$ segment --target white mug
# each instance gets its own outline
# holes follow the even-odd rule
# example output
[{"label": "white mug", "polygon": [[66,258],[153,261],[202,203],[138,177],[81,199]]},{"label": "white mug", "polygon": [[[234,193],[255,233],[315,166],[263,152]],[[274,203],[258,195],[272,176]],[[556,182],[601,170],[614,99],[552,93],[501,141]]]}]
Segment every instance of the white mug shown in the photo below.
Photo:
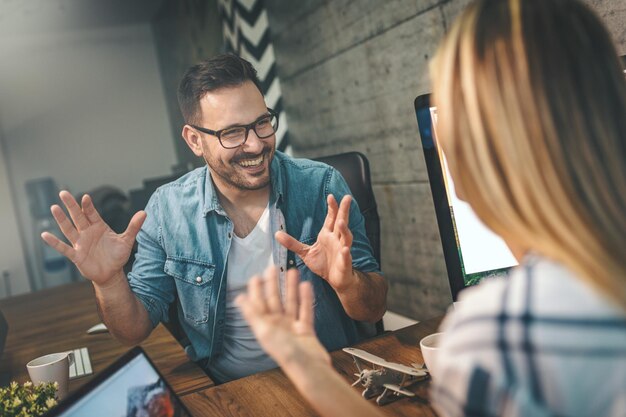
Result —
[{"label": "white mug", "polygon": [[439,345],[442,337],[444,333],[435,333],[421,339],[420,344],[421,353],[427,368],[431,376],[435,380],[437,372],[437,356],[439,349]]},{"label": "white mug", "polygon": [[54,353],[42,356],[32,360],[26,365],[30,377],[33,384],[37,384],[45,382],[58,382],[57,398],[60,400],[66,397],[68,392],[69,378],[69,367],[74,361],[73,352],[61,352],[59,353]]}]

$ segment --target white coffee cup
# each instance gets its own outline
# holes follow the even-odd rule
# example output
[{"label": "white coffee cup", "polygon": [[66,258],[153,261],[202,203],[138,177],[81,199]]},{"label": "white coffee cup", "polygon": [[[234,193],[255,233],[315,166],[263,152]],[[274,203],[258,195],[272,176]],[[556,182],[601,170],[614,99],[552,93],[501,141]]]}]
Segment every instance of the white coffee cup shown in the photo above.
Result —
[{"label": "white coffee cup", "polygon": [[73,352],[61,352],[59,353],[54,353],[42,356],[32,360],[26,365],[30,377],[33,384],[37,384],[45,382],[58,382],[57,398],[60,400],[66,397],[68,392],[69,378],[69,367],[74,361]]},{"label": "white coffee cup", "polygon": [[422,356],[432,378],[435,379],[437,372],[437,356],[441,339],[444,333],[435,333],[421,339],[420,343],[420,347]]}]

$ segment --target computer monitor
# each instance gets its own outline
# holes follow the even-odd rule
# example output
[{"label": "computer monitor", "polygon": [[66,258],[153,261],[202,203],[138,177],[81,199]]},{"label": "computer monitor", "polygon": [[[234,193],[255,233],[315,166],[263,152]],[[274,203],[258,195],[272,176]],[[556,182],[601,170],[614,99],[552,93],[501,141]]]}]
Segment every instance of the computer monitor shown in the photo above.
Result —
[{"label": "computer monitor", "polygon": [[112,417],[116,416],[135,417],[191,417],[191,415],[141,348],[135,347],[81,388],[48,412],[43,417]]},{"label": "computer monitor", "polygon": [[486,277],[494,277],[505,276],[510,268],[519,264],[503,240],[484,225],[466,202],[460,200],[456,195],[453,181],[449,173],[446,157],[438,145],[436,136],[437,110],[430,105],[430,94],[416,97],[414,104],[434,204],[453,301],[457,301],[458,294],[467,286],[476,284]]}]

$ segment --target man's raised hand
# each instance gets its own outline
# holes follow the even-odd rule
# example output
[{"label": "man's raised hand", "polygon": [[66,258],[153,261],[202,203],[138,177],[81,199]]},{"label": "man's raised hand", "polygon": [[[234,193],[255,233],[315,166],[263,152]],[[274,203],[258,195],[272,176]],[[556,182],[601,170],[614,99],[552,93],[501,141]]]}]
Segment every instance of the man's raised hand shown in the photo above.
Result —
[{"label": "man's raised hand", "polygon": [[103,220],[95,208],[91,199],[88,195],[84,195],[80,206],[69,192],[61,191],[59,195],[71,218],[68,218],[62,208],[56,204],[51,207],[51,211],[61,231],[70,243],[68,245],[52,234],[47,232],[42,233],[41,237],[47,244],[72,261],[77,267],[82,275],[99,285],[104,285],[118,273],[129,259],[135,239],[146,217],[145,211],[138,211],[130,221],[126,230],[120,234],[115,233]]},{"label": "man's raised hand", "polygon": [[311,271],[328,281],[335,290],[339,292],[347,288],[355,282],[352,267],[352,257],[350,251],[352,244],[353,236],[348,226],[351,201],[352,197],[348,195],[344,196],[339,207],[333,195],[327,196],[328,211],[325,221],[316,241],[313,245],[307,245],[300,242],[286,233],[282,232],[276,232],[276,239],[282,245],[299,256]]}]

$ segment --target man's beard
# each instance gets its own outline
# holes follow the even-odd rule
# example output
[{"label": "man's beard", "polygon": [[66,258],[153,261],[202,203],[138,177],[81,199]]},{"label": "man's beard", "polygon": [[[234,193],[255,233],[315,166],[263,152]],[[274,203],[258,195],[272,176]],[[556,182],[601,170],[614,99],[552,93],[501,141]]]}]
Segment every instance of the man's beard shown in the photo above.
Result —
[{"label": "man's beard", "polygon": [[[271,163],[275,152],[272,146],[266,146],[260,154],[255,154],[243,153],[235,157],[230,161],[227,164],[220,160],[209,158],[205,152],[203,157],[211,172],[211,175],[216,175],[231,188],[250,191],[258,190],[268,186],[270,182]],[[267,163],[268,169],[261,173],[262,181],[256,182],[250,182],[246,176],[240,170],[241,166],[237,162],[247,159],[253,159],[261,155],[263,155],[263,165]]]}]

